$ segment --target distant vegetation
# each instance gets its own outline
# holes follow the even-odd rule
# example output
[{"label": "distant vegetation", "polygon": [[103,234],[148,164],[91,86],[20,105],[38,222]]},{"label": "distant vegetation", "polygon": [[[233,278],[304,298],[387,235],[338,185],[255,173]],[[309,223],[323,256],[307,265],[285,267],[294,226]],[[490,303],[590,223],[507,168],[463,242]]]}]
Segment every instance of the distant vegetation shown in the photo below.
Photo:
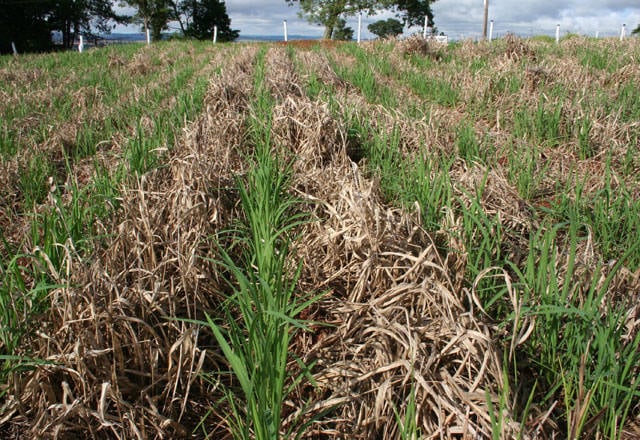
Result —
[{"label": "distant vegetation", "polygon": [[379,38],[392,37],[402,34],[403,30],[403,25],[400,21],[390,18],[386,20],[380,20],[368,25],[368,30]]},{"label": "distant vegetation", "polygon": [[133,17],[116,14],[112,0],[56,0],[18,1],[11,0],[0,3],[0,54],[12,53],[14,46],[18,53],[50,51],[55,48],[52,34],[59,33],[62,37],[61,46],[56,48],[70,49],[81,35],[89,37],[110,32],[116,24],[139,23],[145,31],[148,28],[154,40],[160,40],[162,31],[167,29],[168,22],[174,20],[179,23],[183,35],[197,39],[212,39],[214,27],[217,27],[218,41],[234,41],[238,36],[238,31],[230,28],[231,21],[227,14],[225,2],[221,0],[131,0],[126,2],[138,10]]},{"label": "distant vegetation", "polygon": [[422,26],[426,16],[429,26],[434,26],[434,17],[431,5],[437,0],[309,0],[284,0],[290,5],[299,6],[300,10],[299,15],[307,19],[310,23],[324,26],[325,30],[323,35],[323,39],[347,39],[336,37],[336,33],[344,38],[344,34],[340,33],[340,29],[344,29],[344,25],[347,17],[356,15],[360,13],[367,13],[371,15],[383,10],[392,11],[401,19],[403,24],[409,26]]}]

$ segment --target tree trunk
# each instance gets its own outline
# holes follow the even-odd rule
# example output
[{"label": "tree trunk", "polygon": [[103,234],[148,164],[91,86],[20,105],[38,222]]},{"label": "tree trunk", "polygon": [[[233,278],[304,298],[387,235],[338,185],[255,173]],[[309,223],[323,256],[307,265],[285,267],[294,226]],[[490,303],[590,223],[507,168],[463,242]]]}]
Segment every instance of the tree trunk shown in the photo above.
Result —
[{"label": "tree trunk", "polygon": [[325,27],[324,33],[323,35],[323,39],[331,39],[332,37],[333,32],[334,28],[333,24],[327,24]]},{"label": "tree trunk", "polygon": [[71,24],[69,20],[65,20],[64,22],[63,37],[63,45],[64,49],[70,49],[72,46],[73,42],[71,39]]},{"label": "tree trunk", "polygon": [[72,43],[72,46],[78,36],[80,32],[80,26],[78,22],[74,22],[73,25],[73,30],[71,39]]},{"label": "tree trunk", "polygon": [[337,23],[341,15],[345,10],[346,1],[335,1],[328,9],[325,22],[325,29],[323,38],[328,39],[333,39],[333,34]]},{"label": "tree trunk", "polygon": [[171,5],[176,17],[176,20],[178,21],[183,37],[185,34],[185,28],[182,17],[178,10],[177,3],[175,0],[173,0],[169,2]]}]

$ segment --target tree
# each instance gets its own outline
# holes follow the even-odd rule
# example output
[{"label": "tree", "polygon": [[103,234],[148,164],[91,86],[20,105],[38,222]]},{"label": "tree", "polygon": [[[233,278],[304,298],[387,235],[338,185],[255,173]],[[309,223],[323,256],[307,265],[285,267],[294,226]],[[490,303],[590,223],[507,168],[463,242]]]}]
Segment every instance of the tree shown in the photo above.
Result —
[{"label": "tree", "polygon": [[349,41],[353,39],[354,30],[350,27],[346,27],[346,19],[339,18],[336,22],[330,39],[334,40]]},{"label": "tree", "polygon": [[362,11],[366,11],[372,14],[377,10],[380,2],[385,0],[285,0],[291,5],[295,3],[299,3],[300,9],[299,16],[306,18],[311,23],[324,26],[325,28],[323,39],[331,39],[334,35],[334,31],[339,25],[339,20],[345,17],[354,15]]},{"label": "tree", "polygon": [[214,30],[214,26],[217,26],[217,39],[220,41],[233,41],[238,37],[239,31],[231,29],[231,20],[227,14],[225,2],[222,0],[184,0],[181,2],[174,2],[174,10],[178,12],[177,17],[184,35],[201,40],[211,39]]},{"label": "tree", "polygon": [[299,15],[314,24],[323,25],[325,29],[323,38],[330,39],[339,19],[355,15],[360,12],[371,14],[384,10],[393,10],[400,19],[408,26],[419,25],[423,24],[425,16],[428,16],[428,25],[433,25],[433,13],[430,8],[434,0],[285,0],[289,5],[299,4],[300,10]]},{"label": "tree", "polygon": [[109,32],[114,22],[122,22],[126,18],[116,14],[113,9],[112,0],[0,0],[0,53],[9,53],[11,49],[11,42],[15,42],[19,51],[25,52],[51,50],[52,46],[51,35],[52,31],[59,31],[62,35],[64,48],[70,48],[78,34],[91,35],[94,31]]},{"label": "tree", "polygon": [[390,18],[386,20],[380,20],[368,25],[368,30],[372,33],[380,38],[393,37],[402,34],[403,30],[403,23],[393,18]]},{"label": "tree", "polygon": [[434,26],[434,15],[430,5],[437,0],[396,0],[394,3],[398,18],[401,18],[405,25],[410,27],[413,26],[423,26],[425,15],[428,19],[428,26]]},{"label": "tree", "polygon": [[63,42],[63,47],[67,48],[71,48],[78,34],[91,35],[96,31],[103,33],[108,33],[112,28],[113,23],[126,21],[127,17],[116,15],[111,0],[58,0],[54,2],[54,7],[48,19],[52,29],[62,32]]},{"label": "tree", "polygon": [[18,0],[5,0],[0,2],[0,53],[5,54],[12,52],[11,42],[15,43],[18,51],[23,52],[29,52],[49,50],[51,47],[51,27],[46,19],[51,13],[53,6],[53,1],[31,2],[26,2]]},{"label": "tree", "polygon": [[138,9],[135,19],[143,25],[143,29],[150,31],[152,40],[156,41],[161,39],[161,35],[162,31],[168,29],[168,22],[175,17],[174,11],[171,0],[124,0],[131,6]]},{"label": "tree", "polygon": [[239,32],[230,28],[231,21],[227,14],[224,0],[124,0],[130,5],[138,9],[136,16],[138,21],[143,24],[144,29],[149,29],[153,40],[160,40],[162,31],[168,29],[169,21],[174,20],[178,22],[184,35],[199,39],[210,39],[215,25],[218,29],[218,40],[223,41],[232,41],[238,37]]},{"label": "tree", "polygon": [[640,34],[640,23],[632,32],[632,34]]}]

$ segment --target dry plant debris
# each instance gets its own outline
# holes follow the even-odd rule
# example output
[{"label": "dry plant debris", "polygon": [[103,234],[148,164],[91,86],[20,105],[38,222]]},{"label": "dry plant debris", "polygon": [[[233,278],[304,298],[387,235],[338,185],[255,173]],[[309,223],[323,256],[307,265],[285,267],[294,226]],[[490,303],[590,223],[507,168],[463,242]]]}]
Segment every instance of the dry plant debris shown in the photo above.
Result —
[{"label": "dry plant debris", "polygon": [[[276,44],[265,49],[266,82],[273,100],[271,137],[274,154],[293,159],[291,189],[313,220],[299,227],[294,252],[303,265],[298,287],[301,292],[324,292],[322,300],[302,312],[313,330],[297,333],[290,350],[310,366],[316,386],[298,383],[285,406],[285,429],[301,419],[311,421],[304,438],[329,439],[401,439],[401,418],[408,410],[408,401],[416,400],[415,422],[425,438],[472,439],[496,436],[491,407],[504,401],[499,438],[554,438],[562,432],[553,417],[558,409],[533,406],[527,420],[515,419],[518,391],[506,388],[504,335],[510,332],[486,314],[475,290],[484,277],[504,277],[508,307],[517,315],[522,308],[520,292],[506,269],[490,267],[474,280],[465,279],[469,250],[462,239],[462,220],[456,206],[446,206],[440,230],[425,230],[419,209],[402,208],[385,197],[379,180],[349,134],[350,119],[371,121],[371,131],[400,133],[400,156],[407,158],[450,154],[467,111],[483,99],[499,102],[502,113],[484,114],[471,124],[474,133],[488,133],[496,143],[494,163],[457,159],[448,172],[457,203],[467,206],[477,196],[484,212],[504,229],[503,250],[516,263],[523,261],[531,236],[540,226],[542,210],[572,178],[584,182],[584,195],[603,190],[604,157],[598,154],[580,160],[572,142],[541,146],[536,159],[537,171],[547,174],[537,182],[536,197],[527,199],[509,178],[507,134],[520,106],[547,109],[558,103],[539,95],[539,89],[554,82],[563,86],[639,78],[637,66],[624,67],[611,76],[592,72],[578,64],[545,64],[538,45],[509,35],[498,49],[465,41],[455,49],[467,65],[491,55],[496,63],[494,75],[475,75],[469,70],[438,74],[461,87],[461,104],[453,108],[433,104],[419,119],[407,117],[407,107],[392,109],[369,103],[363,95],[334,71],[329,58],[344,67],[356,62],[324,42],[322,51],[308,50],[307,44],[294,43],[295,52]],[[237,45],[214,60],[221,73],[212,75],[201,115],[184,130],[162,166],[138,177],[133,185],[121,188],[121,210],[103,226],[107,233],[91,259],[83,259],[66,242],[64,270],[45,269],[60,286],[50,292],[51,309],[39,316],[40,326],[23,342],[22,353],[47,362],[12,377],[1,413],[0,433],[7,438],[90,438],[147,439],[204,437],[196,427],[202,419],[211,438],[232,438],[224,423],[228,408],[218,405],[221,391],[201,374],[228,369],[211,333],[190,321],[217,310],[226,290],[220,268],[207,258],[215,259],[219,233],[241,219],[235,179],[245,173],[250,146],[246,120],[251,111],[257,45]],[[604,259],[589,230],[569,261],[570,241],[559,236],[556,267],[560,280],[573,264],[584,279],[603,286],[612,265],[595,270]],[[589,138],[595,145],[611,144],[612,163],[624,162],[625,147],[639,128],[636,121],[620,121],[619,115],[593,115]],[[394,43],[393,59],[403,73],[420,71],[407,60],[409,56],[428,56],[440,61],[441,48],[436,50],[418,37]],[[134,75],[147,75],[172,61],[166,53],[155,62],[147,49],[132,58],[109,57],[109,67]],[[623,267],[612,279],[606,294],[611,303],[640,293],[640,272]],[[81,122],[71,120],[56,129],[40,147],[55,153],[72,141]],[[308,97],[304,86],[312,74],[333,93],[332,100]],[[24,157],[2,163],[1,183],[13,186]],[[627,312],[624,339],[633,340],[640,326],[640,310],[636,305]],[[0,226],[9,228],[17,201],[2,192]],[[562,130],[569,130],[571,121],[587,117],[565,101],[561,108]],[[407,103],[421,102],[394,78],[384,80]],[[510,348],[526,339],[534,320],[521,319],[512,330],[521,337]],[[79,90],[80,107],[102,98],[99,89]],[[38,114],[21,119],[26,137]],[[633,416],[625,428],[633,439],[639,416]],[[0,69],[0,79],[18,81],[10,69]],[[516,77],[521,87],[509,92],[507,82]],[[15,243],[27,227],[12,227]],[[575,288],[577,298],[585,294],[588,282]],[[80,162],[72,173],[78,181],[84,170]],[[377,46],[383,42],[364,48],[375,57]],[[628,183],[613,176],[611,186]]]}]

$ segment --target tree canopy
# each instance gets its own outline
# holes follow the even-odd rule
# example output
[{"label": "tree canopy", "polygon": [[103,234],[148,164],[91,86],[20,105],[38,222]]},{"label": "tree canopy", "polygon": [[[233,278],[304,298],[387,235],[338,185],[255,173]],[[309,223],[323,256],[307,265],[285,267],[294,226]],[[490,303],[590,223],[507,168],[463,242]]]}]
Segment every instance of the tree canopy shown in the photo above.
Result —
[{"label": "tree canopy", "polygon": [[437,0],[398,0],[394,2],[395,9],[398,13],[398,17],[402,19],[403,23],[408,26],[420,26],[424,24],[425,15],[428,19],[428,26],[434,26],[434,16],[430,5]]},{"label": "tree canopy", "polygon": [[384,10],[392,10],[403,23],[408,26],[420,25],[424,23],[424,17],[428,17],[428,25],[433,26],[433,13],[430,6],[435,0],[285,0],[289,5],[298,4],[300,8],[299,15],[311,23],[321,25],[325,27],[323,38],[331,39],[339,19],[355,15],[360,12],[371,14]]},{"label": "tree canopy", "polygon": [[114,11],[114,0],[0,0],[0,54],[12,53],[12,42],[20,53],[53,50],[52,33],[59,32],[62,37],[62,46],[70,49],[79,35],[91,36],[97,33],[109,33],[116,23],[137,22],[150,31],[154,40],[160,39],[162,31],[167,29],[169,21],[176,20],[180,25],[184,35],[199,39],[210,39],[215,25],[218,30],[218,40],[223,41],[230,41],[238,38],[238,31],[230,28],[231,20],[227,14],[224,0],[120,0],[119,4],[133,6],[137,11],[134,17],[120,16]]},{"label": "tree canopy", "polygon": [[29,1],[13,0],[0,0],[0,53],[7,53],[11,52],[11,42],[15,43],[19,51],[27,52],[48,50],[52,48],[52,41],[51,34],[56,31],[61,33],[63,46],[67,49],[71,47],[76,37],[81,34],[90,35],[95,31],[108,33],[115,22],[123,22],[126,18],[115,13],[111,0],[33,0]]},{"label": "tree canopy", "polygon": [[161,39],[161,35],[162,31],[168,29],[168,23],[174,16],[174,11],[171,0],[125,0],[127,4],[137,9],[137,13],[134,17],[135,21],[143,25],[143,30],[149,30],[152,40],[156,41]]},{"label": "tree canopy", "polygon": [[375,35],[381,38],[395,36],[402,34],[403,30],[403,23],[394,18],[390,18],[386,20],[380,20],[368,25],[368,30]]},{"label": "tree canopy", "polygon": [[333,30],[331,37],[334,40],[349,41],[353,39],[354,30],[350,27],[346,26],[346,19],[339,18],[336,23]]},{"label": "tree canopy", "polygon": [[227,14],[225,2],[220,0],[184,0],[180,2],[174,2],[176,10],[178,11],[177,18],[183,32],[186,36],[202,40],[211,39],[214,31],[214,27],[217,27],[217,37],[218,41],[233,41],[238,37],[239,31],[231,29],[231,20]]},{"label": "tree canopy", "polygon": [[640,23],[632,32],[632,34],[640,34]]},{"label": "tree canopy", "polygon": [[53,29],[61,32],[63,37],[63,46],[68,49],[72,46],[75,39],[79,34],[90,35],[94,34],[95,32],[106,33],[110,32],[114,23],[126,21],[127,17],[117,15],[114,11],[111,0],[58,0],[54,2],[55,6],[52,13],[49,17],[49,23],[52,24]]},{"label": "tree canopy", "polygon": [[224,0],[126,0],[127,4],[137,8],[136,16],[139,22],[143,24],[144,28],[150,30],[153,41],[161,39],[161,33],[168,28],[168,23],[173,20],[177,21],[180,26],[182,33],[186,36],[201,39],[210,39],[215,25],[218,29],[218,40],[223,41],[232,41],[238,37],[239,31],[231,29],[231,21],[226,11],[226,6]]}]

